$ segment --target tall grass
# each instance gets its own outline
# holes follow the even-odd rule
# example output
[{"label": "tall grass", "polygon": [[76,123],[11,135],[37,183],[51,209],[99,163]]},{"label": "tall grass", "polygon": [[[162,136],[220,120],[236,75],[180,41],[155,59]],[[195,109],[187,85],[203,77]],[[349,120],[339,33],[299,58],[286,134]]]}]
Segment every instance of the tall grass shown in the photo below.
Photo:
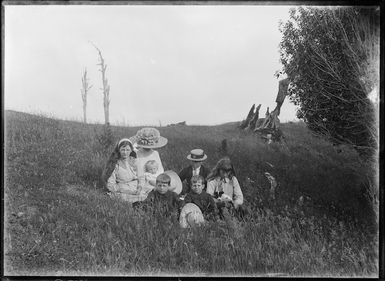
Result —
[{"label": "tall grass", "polygon": [[[186,157],[191,148],[202,147],[209,157],[205,165],[212,167],[219,158],[228,155],[233,161],[248,205],[253,212],[246,222],[234,221],[235,227],[230,227],[223,222],[211,223],[197,230],[184,230],[179,227],[176,218],[164,218],[132,209],[127,203],[111,199],[105,195],[100,185],[101,171],[114,143],[120,138],[134,135],[139,128],[111,127],[110,133],[101,125],[90,125],[6,111],[6,184],[5,188],[6,200],[5,248],[6,274],[59,275],[193,275],[241,275],[264,276],[268,274],[281,274],[287,276],[374,276],[378,273],[377,227],[373,214],[373,205],[362,195],[361,185],[372,167],[363,165],[355,151],[346,148],[340,153],[329,143],[311,135],[302,123],[282,124],[287,144],[265,144],[255,136],[250,136],[239,131],[235,124],[216,126],[182,126],[160,128],[161,134],[169,139],[168,145],[159,150],[165,168],[178,171],[188,163]],[[278,182],[275,199],[271,199],[267,180],[262,174],[267,171],[274,175]],[[223,151],[220,143],[227,138],[227,150]],[[303,204],[297,204],[300,196],[308,198]]]}]

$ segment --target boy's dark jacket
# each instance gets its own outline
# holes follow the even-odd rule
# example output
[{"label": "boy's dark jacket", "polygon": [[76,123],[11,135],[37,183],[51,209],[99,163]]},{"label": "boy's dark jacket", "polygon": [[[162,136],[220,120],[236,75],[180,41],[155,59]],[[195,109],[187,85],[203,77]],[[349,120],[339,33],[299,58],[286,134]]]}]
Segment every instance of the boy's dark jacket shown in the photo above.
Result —
[{"label": "boy's dark jacket", "polygon": [[[183,168],[178,174],[182,182],[186,180],[186,185],[183,185],[183,188],[181,194],[185,194],[190,192],[191,188],[191,180],[193,172],[193,169],[191,165],[190,166]],[[205,180],[205,187],[206,185],[206,179],[210,172],[210,170],[203,165],[201,165],[199,173]]]},{"label": "boy's dark jacket", "polygon": [[211,195],[203,191],[199,194],[193,193],[195,192],[190,191],[186,196],[184,199],[184,204],[191,203],[193,203],[199,207],[203,214],[206,219],[214,218],[217,214],[217,210],[215,202]]},{"label": "boy's dark jacket", "polygon": [[150,207],[154,208],[154,212],[156,210],[161,212],[165,214],[165,215],[170,214],[174,212],[177,212],[180,206],[180,202],[179,198],[177,194],[171,191],[167,191],[164,195],[155,190],[152,190],[144,201],[140,202],[135,202],[132,206],[137,207],[141,206],[147,208],[145,207]]}]

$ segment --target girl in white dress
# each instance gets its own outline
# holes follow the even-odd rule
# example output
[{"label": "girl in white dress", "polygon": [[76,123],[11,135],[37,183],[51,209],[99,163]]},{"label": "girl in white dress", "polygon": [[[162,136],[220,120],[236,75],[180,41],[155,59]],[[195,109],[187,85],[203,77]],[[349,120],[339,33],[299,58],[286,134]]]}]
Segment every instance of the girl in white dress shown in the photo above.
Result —
[{"label": "girl in white dress", "polygon": [[138,185],[138,180],[136,162],[136,153],[134,152],[132,142],[128,139],[123,139],[118,142],[107,163],[103,176],[110,196],[114,198],[119,198],[125,201],[131,202],[141,201],[146,198],[146,194],[142,191]]}]

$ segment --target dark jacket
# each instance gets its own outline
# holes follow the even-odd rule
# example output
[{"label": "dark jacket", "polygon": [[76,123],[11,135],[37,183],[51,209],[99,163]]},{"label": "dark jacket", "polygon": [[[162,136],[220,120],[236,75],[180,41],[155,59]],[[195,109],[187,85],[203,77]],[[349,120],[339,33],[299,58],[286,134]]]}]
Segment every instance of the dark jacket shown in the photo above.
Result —
[{"label": "dark jacket", "polygon": [[[185,180],[185,184],[183,184],[183,188],[181,194],[182,195],[187,193],[190,192],[191,188],[191,181],[193,170],[192,166],[190,164],[190,166],[183,168],[178,174],[182,182],[182,184]],[[204,191],[206,188],[206,179],[210,171],[209,169],[202,165],[201,164],[199,175],[200,175],[205,179],[204,186]]]},{"label": "dark jacket", "polygon": [[202,212],[202,213],[206,219],[214,218],[216,216],[217,212],[216,205],[214,200],[212,196],[204,191],[203,191],[199,194],[193,193],[195,192],[190,191],[186,196],[184,199],[184,204],[190,203],[194,203],[195,204],[199,207]]},{"label": "dark jacket", "polygon": [[152,190],[144,201],[140,202],[136,202],[132,205],[135,207],[144,207],[145,209],[152,208],[154,212],[160,213],[164,215],[169,215],[173,213],[177,213],[180,206],[180,203],[179,196],[175,193],[171,191],[167,191],[164,195],[155,190]]}]

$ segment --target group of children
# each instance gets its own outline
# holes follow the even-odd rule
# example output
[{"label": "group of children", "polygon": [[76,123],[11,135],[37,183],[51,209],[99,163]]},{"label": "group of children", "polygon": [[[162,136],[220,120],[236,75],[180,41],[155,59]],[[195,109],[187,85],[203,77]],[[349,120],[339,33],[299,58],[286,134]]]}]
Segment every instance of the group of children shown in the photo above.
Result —
[{"label": "group of children", "polygon": [[221,158],[211,172],[201,163],[208,158],[202,149],[193,149],[187,157],[191,161],[191,165],[181,170],[179,174],[180,179],[185,183],[181,193],[178,194],[170,190],[170,186],[171,180],[170,176],[164,173],[157,175],[157,167],[156,163],[152,161],[148,161],[145,166],[145,174],[147,186],[154,186],[144,201],[137,202],[133,204],[135,208],[153,206],[157,211],[167,215],[176,214],[179,218],[180,225],[184,228],[203,224],[207,221],[214,221],[220,219],[226,219],[226,216],[232,213],[239,217],[244,217],[247,212],[243,207],[243,195],[237,179],[235,176],[234,168],[229,158]]},{"label": "group of children", "polygon": [[[202,164],[208,158],[202,149],[193,149],[187,157],[190,162],[189,166],[184,168],[177,174],[171,170],[165,172],[158,152],[154,149],[167,145],[167,139],[161,136],[158,130],[154,128],[143,128],[131,139],[124,138],[118,142],[108,160],[103,175],[110,197],[117,198],[132,203],[135,208],[146,208],[150,206],[156,212],[168,216],[173,214],[177,216],[182,227],[187,227],[201,224],[207,221],[221,219],[227,219],[231,213],[236,216],[242,218],[249,212],[243,207],[243,195],[232,164],[228,157],[220,159],[211,171]],[[175,182],[179,182],[179,188],[176,188]],[[140,149],[135,149],[135,144]]]}]

